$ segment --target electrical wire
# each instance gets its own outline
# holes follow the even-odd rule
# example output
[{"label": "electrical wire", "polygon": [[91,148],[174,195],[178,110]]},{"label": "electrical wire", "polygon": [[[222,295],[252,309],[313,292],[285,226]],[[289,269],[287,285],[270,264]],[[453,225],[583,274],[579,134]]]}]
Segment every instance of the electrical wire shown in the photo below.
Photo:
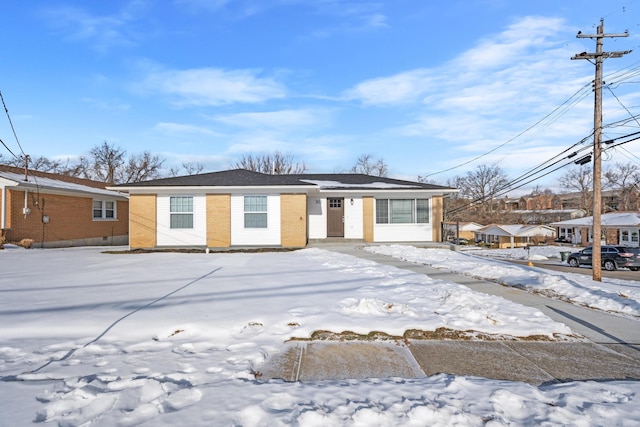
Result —
[{"label": "electrical wire", "polygon": [[[509,191],[513,191],[547,176],[567,166],[574,164],[573,155],[572,156],[561,159],[541,170],[545,170],[554,165],[559,163],[563,160],[568,160],[563,164],[539,176],[528,176],[517,180],[511,181],[497,189],[486,195],[472,200],[463,206],[448,211],[447,214],[450,215],[470,209],[473,206],[487,201],[488,200],[506,195]],[[640,140],[640,136],[637,136],[629,140],[613,144],[613,140],[627,138],[631,136],[640,135],[640,132],[636,132],[631,134],[627,135],[607,141],[603,141],[603,144],[611,143],[610,146],[603,148],[605,152],[609,150],[614,149],[632,141]],[[522,182],[522,180],[530,178],[528,181]],[[587,154],[589,155],[593,155],[593,151]],[[583,150],[588,148],[586,146]],[[513,185],[518,183],[520,185]]]},{"label": "electrical wire", "polygon": [[586,84],[551,112],[546,115],[527,128],[505,142],[482,154],[462,163],[447,169],[425,175],[423,178],[426,178],[435,175],[454,170],[480,159],[507,145],[531,130],[548,119],[552,118],[545,127],[547,127],[577,103],[583,99],[586,95],[581,95],[579,99],[574,100],[585,88],[590,87],[590,84]]},{"label": "electrical wire", "polygon": [[9,153],[17,159],[19,159],[19,157],[14,154],[12,150],[8,147],[2,139],[0,139],[0,142],[5,148]]},{"label": "electrical wire", "polygon": [[[1,91],[0,92],[0,97],[11,128],[13,132],[14,136],[22,154],[26,157],[27,156],[22,147],[19,141],[18,137],[11,119]],[[15,154],[11,153],[16,157]]]}]

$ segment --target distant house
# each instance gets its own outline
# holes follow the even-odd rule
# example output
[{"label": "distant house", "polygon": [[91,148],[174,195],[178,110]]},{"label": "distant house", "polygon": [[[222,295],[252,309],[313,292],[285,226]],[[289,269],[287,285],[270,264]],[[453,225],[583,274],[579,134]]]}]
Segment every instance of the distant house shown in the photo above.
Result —
[{"label": "distant house", "polygon": [[31,239],[36,247],[55,247],[87,245],[122,245],[128,243],[128,198],[121,193],[107,190],[105,183],[36,171],[28,171],[26,175],[23,169],[0,165],[0,231],[6,242],[18,242],[24,239]]},{"label": "distant house", "polygon": [[358,174],[319,174],[271,175],[240,169],[117,185],[111,188],[130,193],[130,248],[183,247],[229,248],[236,247],[305,247],[310,240],[325,241],[359,240],[366,242],[421,242],[440,241],[443,212],[443,195],[458,190],[436,185]]},{"label": "distant house", "polygon": [[476,240],[500,248],[506,248],[523,247],[528,245],[541,243],[549,239],[553,239],[555,232],[554,228],[544,225],[523,225],[519,224],[513,225],[504,225],[492,224],[475,231]]},{"label": "distant house", "polygon": [[[615,213],[606,213],[601,215],[602,241],[606,244],[616,244],[628,246],[640,246],[639,238],[640,230],[640,212],[617,212]],[[555,222],[548,225],[556,228],[558,238],[563,238],[569,242],[583,246],[589,246],[593,241],[593,216],[563,221]]]},{"label": "distant house", "polygon": [[475,236],[475,232],[483,227],[483,225],[473,222],[447,222],[443,224],[444,236],[445,240],[450,240],[456,238],[463,238],[474,242]]}]

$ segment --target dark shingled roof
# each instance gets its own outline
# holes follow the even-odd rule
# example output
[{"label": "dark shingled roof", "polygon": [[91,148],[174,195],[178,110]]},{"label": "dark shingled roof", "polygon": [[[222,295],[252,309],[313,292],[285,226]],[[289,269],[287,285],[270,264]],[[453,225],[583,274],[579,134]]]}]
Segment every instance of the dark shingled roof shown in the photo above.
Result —
[{"label": "dark shingled roof", "polygon": [[[259,186],[312,186],[317,184],[307,181],[336,181],[337,185],[330,185],[324,188],[349,189],[372,189],[371,184],[381,183],[391,186],[404,186],[419,189],[450,190],[451,188],[442,186],[361,174],[307,174],[285,175],[272,175],[241,169],[158,179],[126,184],[116,185],[112,188],[125,187],[157,187],[161,186],[180,187],[205,186],[209,187],[222,186],[244,186],[248,187]],[[386,189],[398,189],[402,187],[382,187]]]}]

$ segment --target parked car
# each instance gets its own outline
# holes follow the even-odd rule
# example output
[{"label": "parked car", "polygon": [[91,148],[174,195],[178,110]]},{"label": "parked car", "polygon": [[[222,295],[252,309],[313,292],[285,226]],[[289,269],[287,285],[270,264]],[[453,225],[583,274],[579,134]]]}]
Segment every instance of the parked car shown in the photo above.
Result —
[{"label": "parked car", "polygon": [[[640,270],[640,248],[635,248],[613,245],[603,245],[601,248],[601,262],[602,266],[605,270],[612,271],[623,266],[633,271]],[[582,265],[592,265],[592,257],[593,247],[588,247],[580,251],[572,253],[568,256],[567,261],[570,266],[575,267]]]},{"label": "parked car", "polygon": [[460,245],[468,245],[468,240],[464,238],[454,238],[452,241],[453,244]]}]

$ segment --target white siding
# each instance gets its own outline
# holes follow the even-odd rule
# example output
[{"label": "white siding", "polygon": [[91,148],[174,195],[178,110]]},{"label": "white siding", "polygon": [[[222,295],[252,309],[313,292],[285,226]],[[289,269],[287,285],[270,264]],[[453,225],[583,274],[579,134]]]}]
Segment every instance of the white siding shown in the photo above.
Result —
[{"label": "white siding", "polygon": [[374,242],[408,242],[431,241],[433,240],[432,228],[431,224],[374,224]]},{"label": "white siding", "polygon": [[193,196],[193,206],[194,212],[193,225],[193,229],[170,229],[170,196],[161,196],[159,195],[157,199],[157,246],[201,246],[206,245],[206,200],[205,196]]},{"label": "white siding", "polygon": [[[363,207],[362,198],[358,197],[345,197],[344,202],[344,214],[345,218],[344,229],[344,235],[345,239],[363,239]],[[351,204],[351,200],[353,200],[353,207]]]},{"label": "white siding", "polygon": [[327,237],[327,228],[326,205],[327,203],[326,198],[314,197],[315,198],[309,197],[307,206],[308,210],[308,233],[310,239],[323,239]]},{"label": "white siding", "polygon": [[[244,228],[244,195],[231,195],[231,246],[254,246],[277,245],[281,245],[281,220],[280,199],[280,195],[267,195],[267,228]],[[245,195],[256,195],[257,193],[249,193]]]}]

